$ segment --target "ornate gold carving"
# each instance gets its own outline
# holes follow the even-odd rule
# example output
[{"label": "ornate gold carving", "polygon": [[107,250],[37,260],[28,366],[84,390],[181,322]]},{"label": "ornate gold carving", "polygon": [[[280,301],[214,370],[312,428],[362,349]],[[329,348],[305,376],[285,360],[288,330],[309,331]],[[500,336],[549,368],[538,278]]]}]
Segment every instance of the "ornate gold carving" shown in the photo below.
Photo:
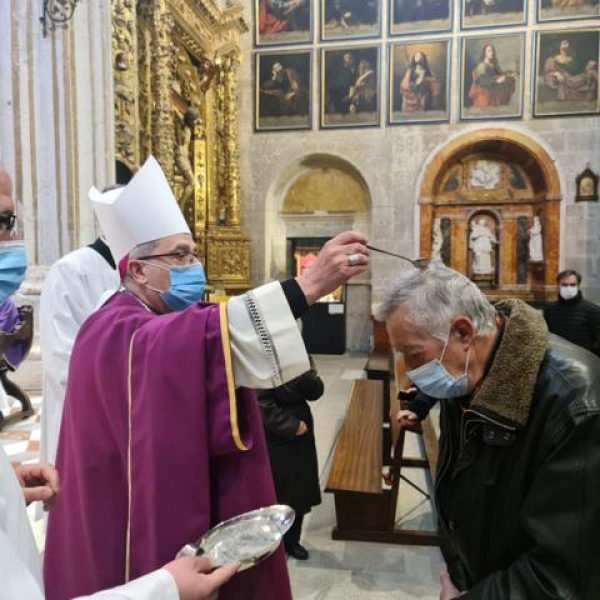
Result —
[{"label": "ornate gold carving", "polygon": [[136,37],[135,31],[136,23],[136,17],[132,0],[113,0],[111,5],[113,29],[112,43],[113,47],[113,62],[115,105],[115,133],[116,159],[122,162],[130,168],[134,168],[139,162],[139,146],[136,139],[136,133],[139,129],[137,98]]},{"label": "ornate gold carving", "polygon": [[210,0],[119,0],[112,0],[115,88],[117,157],[135,169],[150,154],[154,154],[165,170],[196,240],[200,254],[206,256],[207,277],[213,286],[237,291],[249,287],[249,243],[240,226],[240,178],[238,142],[237,71],[240,57],[239,36],[249,30],[242,16],[244,7],[236,6],[221,10]]}]

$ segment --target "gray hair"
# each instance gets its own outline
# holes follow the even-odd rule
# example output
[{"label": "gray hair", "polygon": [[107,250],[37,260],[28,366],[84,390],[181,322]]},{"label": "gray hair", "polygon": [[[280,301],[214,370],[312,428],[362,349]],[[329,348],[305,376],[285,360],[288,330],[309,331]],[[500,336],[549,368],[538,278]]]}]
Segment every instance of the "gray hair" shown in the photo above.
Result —
[{"label": "gray hair", "polygon": [[[159,240],[154,240],[149,242],[144,243],[137,246],[129,252],[129,259],[137,259],[141,257],[151,255],[155,248]],[[123,283],[130,281],[129,271],[128,273],[127,271],[123,279]]]},{"label": "gray hair", "polygon": [[425,270],[412,269],[402,272],[396,283],[388,293],[376,316],[378,320],[385,321],[395,309],[402,305],[406,306],[409,316],[416,327],[435,338],[445,340],[449,332],[451,319],[464,315],[472,320],[478,333],[490,334],[495,328],[495,310],[476,285],[465,276],[440,264],[432,264]]}]

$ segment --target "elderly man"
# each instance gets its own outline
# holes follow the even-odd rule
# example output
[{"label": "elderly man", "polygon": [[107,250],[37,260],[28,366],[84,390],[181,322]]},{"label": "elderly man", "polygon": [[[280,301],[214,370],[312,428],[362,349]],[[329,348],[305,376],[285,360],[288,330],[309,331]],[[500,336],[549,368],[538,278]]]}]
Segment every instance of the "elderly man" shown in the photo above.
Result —
[{"label": "elderly man", "polygon": [[[0,600],[26,599],[31,600],[44,600],[39,552],[31,531],[25,506],[34,501],[41,501],[47,510],[55,504],[59,491],[59,479],[56,470],[49,464],[19,465],[13,469],[4,452],[0,447],[0,582]],[[211,567],[206,560],[181,558],[118,589],[95,594],[94,598],[105,600],[122,600],[126,597],[135,600],[212,600],[219,587],[233,576],[238,565],[228,565],[210,574]],[[11,181],[6,171],[0,169],[0,297],[14,293],[25,276],[26,268],[25,248],[22,242],[15,243],[13,238],[15,217]],[[77,565],[73,564],[67,568],[77,569]],[[14,305],[10,299],[3,303]]]},{"label": "elderly man", "polygon": [[[198,538],[217,522],[276,501],[258,404],[251,388],[276,387],[309,369],[309,361],[295,320],[314,302],[369,265],[364,235],[353,232],[340,234],[325,245],[310,271],[286,282],[268,284],[221,305],[200,303],[206,281],[201,263],[195,257],[195,243],[159,164],[151,157],[125,188],[102,194],[94,189],[90,193],[96,214],[124,277],[124,287],[86,321],[77,338],[72,355],[57,460],[63,482],[61,503],[50,516],[45,559],[46,589],[48,600],[61,600],[125,582],[150,571],[171,559],[183,545]],[[279,551],[263,563],[238,575],[221,589],[220,600],[290,600],[291,594],[283,551]]]},{"label": "elderly man", "polygon": [[[436,477],[436,493],[443,552],[449,572],[442,575],[441,600],[456,598],[495,600],[576,598],[580,600],[593,600],[600,597],[600,549],[595,536],[600,527],[600,419],[600,361],[590,353],[549,334],[541,314],[518,300],[502,301],[494,308],[471,281],[457,272],[437,266],[424,271],[404,271],[381,309],[393,347],[404,355],[410,379],[422,393],[441,401],[439,462]],[[399,419],[415,415],[405,410],[399,412]]]}]

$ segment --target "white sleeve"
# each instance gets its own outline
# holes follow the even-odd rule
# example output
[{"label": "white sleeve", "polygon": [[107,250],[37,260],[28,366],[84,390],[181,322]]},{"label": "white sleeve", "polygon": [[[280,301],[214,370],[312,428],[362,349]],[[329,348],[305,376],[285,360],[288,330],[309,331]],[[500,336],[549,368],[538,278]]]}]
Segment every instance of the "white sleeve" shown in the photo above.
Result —
[{"label": "white sleeve", "polygon": [[179,600],[179,594],[174,580],[170,573],[164,569],[160,569],[121,586],[104,591],[88,596],[80,597],[74,600],[90,599],[97,600]]},{"label": "white sleeve", "polygon": [[94,308],[94,304],[90,304],[91,300],[85,286],[85,281],[81,274],[72,268],[70,264],[59,262],[52,266],[43,285],[40,301],[40,344],[44,369],[51,375],[52,379],[64,388],[67,380],[69,360],[76,336],[82,323]]},{"label": "white sleeve", "polygon": [[310,367],[303,339],[284,293],[279,282],[272,282],[228,301],[227,310],[233,366],[236,386],[265,389],[279,386],[307,371]]}]

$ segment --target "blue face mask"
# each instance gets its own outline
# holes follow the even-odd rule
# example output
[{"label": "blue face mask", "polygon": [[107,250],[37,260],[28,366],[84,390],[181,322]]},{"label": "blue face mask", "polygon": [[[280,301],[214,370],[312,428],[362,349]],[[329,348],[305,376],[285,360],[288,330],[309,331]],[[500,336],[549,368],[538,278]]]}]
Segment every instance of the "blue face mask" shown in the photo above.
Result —
[{"label": "blue face mask", "polygon": [[27,259],[24,240],[15,240],[13,241],[0,242],[0,303],[4,302],[18,290],[25,277],[27,266]]},{"label": "blue face mask", "polygon": [[154,263],[146,263],[159,268],[169,270],[170,286],[168,290],[163,291],[147,286],[159,293],[161,297],[168,307],[175,311],[180,311],[198,302],[202,299],[206,285],[206,278],[203,267],[201,263],[196,263],[184,266],[172,266],[168,268],[162,266]]},{"label": "blue face mask", "polygon": [[465,369],[465,373],[461,376],[456,378],[450,374],[441,362],[449,339],[447,337],[440,358],[427,363],[416,369],[407,372],[406,374],[418,389],[424,393],[436,399],[449,399],[467,395],[469,390],[469,381],[467,373],[469,362],[470,346],[467,355]]}]

